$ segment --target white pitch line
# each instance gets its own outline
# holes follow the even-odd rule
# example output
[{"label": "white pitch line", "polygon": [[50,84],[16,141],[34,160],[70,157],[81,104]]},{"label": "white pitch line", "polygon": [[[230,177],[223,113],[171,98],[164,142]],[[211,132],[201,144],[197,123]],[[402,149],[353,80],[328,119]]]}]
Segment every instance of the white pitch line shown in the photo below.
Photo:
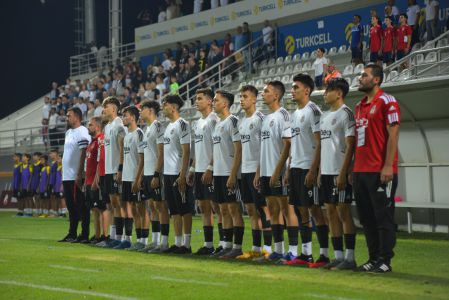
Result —
[{"label": "white pitch line", "polygon": [[14,281],[6,280],[0,280],[0,284],[17,286],[26,287],[44,290],[59,292],[84,295],[104,298],[116,300],[139,300],[136,298],[120,296],[112,294],[102,293],[89,291],[77,290],[66,288],[62,288],[45,285],[41,285],[23,282]]},{"label": "white pitch line", "polygon": [[58,269],[69,270],[75,271],[86,272],[97,273],[101,271],[94,269],[89,269],[73,267],[69,266],[59,265],[49,265],[49,267]]},{"label": "white pitch line", "polygon": [[307,293],[302,295],[315,298],[323,299],[334,300],[360,300],[362,299],[356,298],[351,298],[336,296],[325,294]]},{"label": "white pitch line", "polygon": [[167,277],[157,276],[152,276],[151,279],[165,281],[175,282],[186,283],[190,283],[203,285],[222,286],[228,286],[228,284],[227,283],[213,282],[202,281],[189,279],[183,279]]}]

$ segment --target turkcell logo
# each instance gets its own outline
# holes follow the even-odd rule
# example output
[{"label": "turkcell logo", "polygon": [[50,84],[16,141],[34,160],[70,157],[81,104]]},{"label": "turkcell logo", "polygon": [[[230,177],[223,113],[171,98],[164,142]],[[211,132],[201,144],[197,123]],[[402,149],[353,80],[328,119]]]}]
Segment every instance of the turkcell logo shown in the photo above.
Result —
[{"label": "turkcell logo", "polygon": [[284,41],[285,46],[285,50],[288,55],[292,55],[294,53],[295,49],[295,40],[293,36],[290,35],[286,37]]}]

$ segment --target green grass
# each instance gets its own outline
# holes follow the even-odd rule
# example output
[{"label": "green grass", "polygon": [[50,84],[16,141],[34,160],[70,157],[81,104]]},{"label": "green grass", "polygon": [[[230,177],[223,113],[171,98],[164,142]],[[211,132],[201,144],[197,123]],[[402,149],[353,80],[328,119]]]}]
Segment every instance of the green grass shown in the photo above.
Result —
[{"label": "green grass", "polygon": [[[35,288],[43,285],[56,288],[68,289],[140,299],[331,299],[339,300],[356,299],[449,299],[449,263],[447,258],[449,251],[448,235],[422,234],[413,235],[399,234],[393,266],[394,272],[385,275],[360,274],[352,272],[336,272],[323,270],[216,260],[190,256],[152,255],[113,250],[99,249],[84,245],[59,243],[55,241],[65,235],[68,223],[66,219],[15,218],[11,212],[0,212],[0,299],[97,299],[97,296],[46,290]],[[358,262],[362,263],[367,259],[364,237],[358,234],[356,254]],[[201,228],[201,221],[196,217],[192,237],[194,251],[202,244],[202,232],[195,230]],[[245,241],[246,248],[251,244],[251,232],[247,222]],[[11,285],[12,280],[18,284],[34,284],[36,287]]]}]

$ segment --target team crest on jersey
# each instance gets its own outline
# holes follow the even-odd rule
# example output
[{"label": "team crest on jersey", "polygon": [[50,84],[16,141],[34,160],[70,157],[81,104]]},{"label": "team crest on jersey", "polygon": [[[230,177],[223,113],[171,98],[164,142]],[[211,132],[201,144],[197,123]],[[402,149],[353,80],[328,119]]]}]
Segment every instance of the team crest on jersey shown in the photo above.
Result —
[{"label": "team crest on jersey", "polygon": [[305,120],[305,116],[303,115],[300,120],[300,121],[302,124]]},{"label": "team crest on jersey", "polygon": [[254,127],[255,126],[251,123],[249,127],[249,128],[251,131]]},{"label": "team crest on jersey", "polygon": [[370,114],[374,114],[376,110],[376,105],[374,105],[370,111]]},{"label": "team crest on jersey", "polygon": [[334,119],[332,121],[332,125],[335,125],[337,121],[338,120]]},{"label": "team crest on jersey", "polygon": [[274,120],[272,120],[269,125],[271,127],[273,127],[274,123]]}]

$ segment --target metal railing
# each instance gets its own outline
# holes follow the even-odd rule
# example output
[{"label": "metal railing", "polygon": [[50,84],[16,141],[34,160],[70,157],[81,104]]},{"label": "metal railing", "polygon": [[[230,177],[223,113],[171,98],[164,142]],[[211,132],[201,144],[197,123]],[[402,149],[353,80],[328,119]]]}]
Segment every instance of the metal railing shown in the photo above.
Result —
[{"label": "metal railing", "polygon": [[135,49],[135,43],[130,43],[124,45],[108,48],[101,47],[98,51],[72,56],[70,58],[70,75],[71,77],[100,71],[110,66],[114,66],[118,58],[121,62],[128,59],[132,59],[134,57]]}]

